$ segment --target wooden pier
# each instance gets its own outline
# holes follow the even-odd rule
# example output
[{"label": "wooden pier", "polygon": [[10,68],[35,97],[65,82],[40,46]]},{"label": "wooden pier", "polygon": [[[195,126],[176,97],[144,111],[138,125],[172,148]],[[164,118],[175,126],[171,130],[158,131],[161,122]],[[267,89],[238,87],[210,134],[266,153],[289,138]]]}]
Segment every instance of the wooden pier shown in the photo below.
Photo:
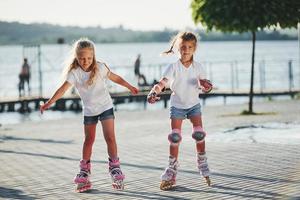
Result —
[{"label": "wooden pier", "polygon": [[[24,97],[17,99],[9,99],[0,101],[0,112],[18,112],[23,113],[30,112],[34,110],[38,110],[41,102],[46,102],[49,98],[37,97]],[[131,95],[129,92],[111,93],[114,105],[122,104],[126,103],[135,102],[143,102],[146,109],[147,101],[147,96],[149,91],[143,91],[136,95]],[[59,99],[51,108],[52,110],[67,111],[67,110],[72,111],[78,112],[82,110],[81,99],[77,96],[70,96]],[[226,97],[245,97],[249,96],[249,93],[245,91],[228,92],[222,91],[215,91],[208,94],[199,94],[199,98],[203,100],[203,104],[205,104],[206,99],[218,97],[223,97],[224,103],[226,105]],[[254,93],[254,97],[261,97],[284,96],[289,96],[293,98],[298,94],[300,94],[300,91],[280,91],[258,92]],[[167,108],[167,103],[171,95],[171,91],[167,90],[159,95],[161,99],[164,103],[164,107]]]}]

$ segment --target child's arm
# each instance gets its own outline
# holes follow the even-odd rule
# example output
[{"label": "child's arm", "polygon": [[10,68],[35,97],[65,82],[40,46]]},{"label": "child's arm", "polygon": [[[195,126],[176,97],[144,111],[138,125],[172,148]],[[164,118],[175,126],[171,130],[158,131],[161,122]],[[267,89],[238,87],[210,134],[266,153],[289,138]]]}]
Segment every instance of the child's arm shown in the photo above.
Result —
[{"label": "child's arm", "polygon": [[161,92],[165,87],[168,81],[168,79],[164,77],[156,84],[155,84],[149,93],[147,99],[149,103],[154,103],[160,99],[160,98],[156,96],[160,93],[161,93]]},{"label": "child's arm", "polygon": [[71,84],[69,82],[65,81],[56,91],[52,97],[44,104],[40,106],[40,111],[43,115],[43,111],[49,108],[51,105],[52,104],[62,97],[66,91],[70,88]]},{"label": "child's arm", "polygon": [[139,92],[138,89],[130,84],[121,77],[118,75],[110,71],[109,75],[108,73],[108,78],[112,81],[129,89],[132,94],[137,94]]}]

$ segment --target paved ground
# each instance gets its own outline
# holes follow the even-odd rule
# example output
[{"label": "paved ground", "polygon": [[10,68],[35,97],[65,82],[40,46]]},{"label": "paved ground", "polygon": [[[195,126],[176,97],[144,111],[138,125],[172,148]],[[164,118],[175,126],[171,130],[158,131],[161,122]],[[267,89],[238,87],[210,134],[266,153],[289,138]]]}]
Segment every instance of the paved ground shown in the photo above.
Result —
[{"label": "paved ground", "polygon": [[[168,144],[166,136],[169,131],[168,110],[159,111],[116,112],[116,127],[119,152],[123,170],[126,175],[125,191],[115,191],[111,188],[110,179],[108,175],[106,147],[99,127],[93,152],[92,175],[93,189],[87,193],[74,193],[73,176],[78,172],[78,162],[80,158],[82,142],[82,131],[81,118],[24,123],[19,125],[1,125],[0,130],[0,169],[1,173],[0,194],[0,199],[300,199],[300,142],[298,137],[291,143],[248,141],[219,141],[207,136],[207,152],[209,164],[212,171],[212,187],[208,187],[197,172],[194,143],[190,136],[190,126],[188,122],[184,122],[183,133],[183,140],[180,150],[180,169],[177,182],[178,186],[173,191],[159,191],[160,176],[167,163],[168,151]],[[262,110],[276,112],[271,116],[239,117],[234,115],[241,107],[234,106],[227,108],[216,107],[205,108],[204,113],[208,132],[212,135],[217,132],[222,134],[224,130],[228,130],[240,125],[278,121],[286,123],[299,123],[299,101],[284,102],[284,104],[273,103],[257,105],[256,109],[265,108]],[[288,117],[282,118],[285,112],[291,113]],[[228,137],[233,137],[229,133]]]}]

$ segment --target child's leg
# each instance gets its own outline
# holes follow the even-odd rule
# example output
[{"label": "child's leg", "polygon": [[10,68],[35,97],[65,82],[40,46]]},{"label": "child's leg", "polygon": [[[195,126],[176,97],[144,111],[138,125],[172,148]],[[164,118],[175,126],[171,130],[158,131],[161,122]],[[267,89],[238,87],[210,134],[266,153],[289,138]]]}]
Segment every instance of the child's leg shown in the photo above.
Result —
[{"label": "child's leg", "polygon": [[179,164],[178,165],[177,157],[178,159],[179,144],[181,140],[181,131],[182,119],[172,118],[171,119],[171,124],[172,132],[168,135],[169,143],[170,141],[169,153],[170,153],[168,166],[165,169],[165,170],[161,176],[161,182],[160,189],[163,190],[168,190],[172,188],[176,185],[176,177]]},{"label": "child's leg", "polygon": [[205,151],[205,138],[206,134],[203,129],[202,126],[202,120],[201,115],[197,115],[195,116],[191,116],[190,119],[193,125],[193,140],[194,138],[196,142],[197,156],[197,163],[200,174],[205,178],[208,185],[209,187],[211,183],[209,176],[210,176],[210,171],[208,166],[207,159]]},{"label": "child's leg", "polygon": [[108,160],[109,168],[109,173],[111,177],[112,181],[112,185],[114,189],[116,189],[120,190],[124,189],[124,185],[123,181],[125,177],[125,176],[121,170],[120,165],[120,163],[117,152],[117,146],[115,137],[114,124],[114,120],[113,118],[109,118],[101,121],[102,125],[102,128],[105,140],[107,144],[107,149],[109,157],[109,162]]},{"label": "child's leg", "polygon": [[114,159],[118,158],[117,150],[117,146],[116,141],[114,127],[114,120],[115,119],[112,118],[108,119],[101,121],[102,127],[103,132],[105,140],[107,144],[107,148],[108,154],[110,158]]},{"label": "child's leg", "polygon": [[82,159],[87,161],[90,160],[91,157],[93,144],[95,140],[96,126],[98,124],[87,124],[89,125],[84,125],[85,137],[84,143],[83,144]]},{"label": "child's leg", "polygon": [[82,159],[80,162],[80,166],[79,164],[80,169],[79,173],[75,176],[74,181],[74,182],[77,186],[76,187],[76,191],[79,192],[83,192],[90,189],[92,185],[90,181],[91,169],[91,164],[90,160],[92,152],[92,147],[95,139],[96,127],[97,123],[92,123],[90,124],[85,124],[84,127],[85,138],[84,140],[82,152]]},{"label": "child's leg", "polygon": [[[195,115],[197,116],[192,116],[191,115],[190,120],[193,126],[193,129],[198,128],[200,128],[200,126],[202,130],[202,120],[201,115]],[[203,140],[200,142],[196,142],[196,145],[197,153],[205,153],[205,141],[203,137]]]},{"label": "child's leg", "polygon": [[[171,124],[172,132],[169,136],[170,139],[170,135],[175,134],[173,133],[181,134],[181,130],[182,122],[184,120],[180,119],[172,118],[171,120]],[[178,158],[179,148],[179,144],[180,140],[175,146],[174,143],[171,142],[169,149],[170,153],[170,156],[176,158],[176,159]],[[179,131],[176,132],[176,130],[177,130]],[[174,129],[175,131],[173,131]],[[180,133],[177,133],[178,132]]]}]

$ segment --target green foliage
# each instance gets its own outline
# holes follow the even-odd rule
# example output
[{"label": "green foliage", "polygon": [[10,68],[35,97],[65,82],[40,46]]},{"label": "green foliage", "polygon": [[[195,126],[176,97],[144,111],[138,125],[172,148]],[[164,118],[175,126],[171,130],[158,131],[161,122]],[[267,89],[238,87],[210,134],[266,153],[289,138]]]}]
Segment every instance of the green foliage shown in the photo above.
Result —
[{"label": "green foliage", "polygon": [[223,32],[236,32],[240,33],[247,32],[251,32],[252,36],[252,51],[250,84],[249,101],[249,110],[242,113],[243,114],[253,114],[253,100],[254,73],[255,49],[256,31],[263,30],[266,28],[274,28],[279,27],[283,28],[292,27],[296,27],[300,17],[299,13],[300,7],[299,0],[192,0],[191,6],[192,10],[192,16],[195,23],[200,23],[208,28],[208,30],[219,30]]},{"label": "green foliage", "polygon": [[192,10],[192,16],[195,23],[200,23],[208,28],[208,30],[220,30],[224,32],[255,32],[259,30],[262,30],[267,27],[270,28],[280,26],[281,28],[296,27],[300,17],[299,12],[300,7],[299,0],[192,0],[191,6]]},{"label": "green foliage", "polygon": [[294,97],[294,99],[298,99],[299,101],[300,97],[300,93],[296,93]]},{"label": "green foliage", "polygon": [[273,97],[270,95],[268,96],[267,97],[268,102],[269,101],[273,101]]},{"label": "green foliage", "polygon": [[[239,115],[236,115],[236,116],[243,115],[247,116],[256,115],[276,115],[279,113],[273,112],[251,112],[247,110],[243,110]],[[227,115],[230,116],[235,116],[235,115]]]},{"label": "green foliage", "polygon": [[58,38],[63,38],[66,43],[71,43],[81,37],[87,37],[98,43],[131,42],[154,42],[169,41],[170,39],[177,31],[166,29],[162,31],[134,31],[125,29],[121,26],[112,28],[92,27],[88,27],[84,28],[75,26],[68,26],[66,27],[57,25],[45,24],[24,24],[16,22],[4,22],[0,21],[0,44],[18,44],[47,43],[57,43]]},{"label": "green foliage", "polygon": [[247,110],[243,110],[241,113],[241,115],[257,115],[257,113]]}]

